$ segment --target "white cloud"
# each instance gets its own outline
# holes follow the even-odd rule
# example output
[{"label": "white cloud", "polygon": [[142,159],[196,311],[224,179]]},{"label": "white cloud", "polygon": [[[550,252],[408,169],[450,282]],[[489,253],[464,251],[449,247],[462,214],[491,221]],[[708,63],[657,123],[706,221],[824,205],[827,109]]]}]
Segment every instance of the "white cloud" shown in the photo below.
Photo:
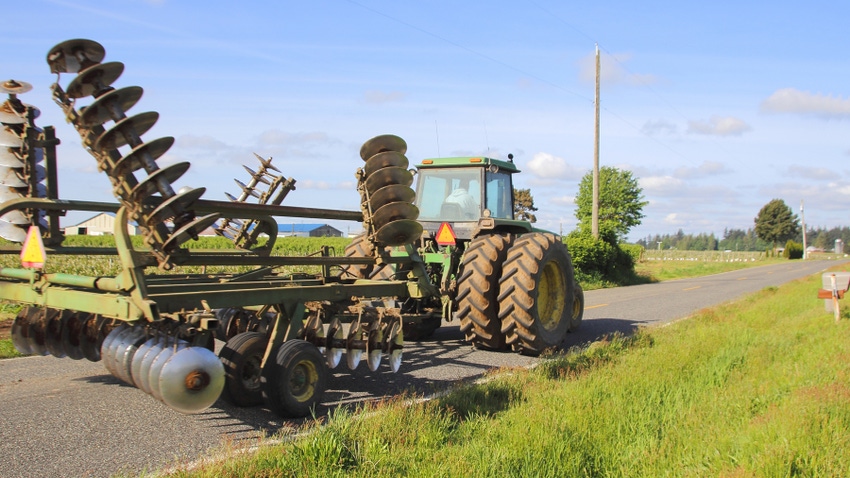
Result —
[{"label": "white cloud", "polygon": [[730,173],[731,171],[723,164],[719,162],[709,161],[705,161],[697,167],[681,167],[676,169],[673,174],[674,177],[683,179],[692,178],[699,178]]},{"label": "white cloud", "polygon": [[652,136],[660,134],[673,135],[677,134],[678,130],[676,125],[665,120],[659,120],[655,121],[649,120],[641,128],[641,132],[649,136]]},{"label": "white cloud", "polygon": [[[634,73],[627,70],[624,64],[631,59],[631,54],[606,54],[604,53],[600,55],[600,80],[601,84],[606,85],[625,84],[630,85],[646,85],[655,83],[658,81],[655,75]],[[595,82],[596,72],[596,64],[595,53],[591,53],[579,61],[579,74],[581,80],[592,83]]]},{"label": "white cloud", "polygon": [[850,99],[829,95],[815,94],[798,90],[794,88],[784,88],[777,91],[761,103],[761,111],[769,113],[786,113],[820,117],[825,119],[836,118],[841,119],[850,117]]},{"label": "white cloud", "polygon": [[559,205],[575,205],[575,196],[568,196],[564,195],[562,196],[558,196],[549,198],[549,202]]},{"label": "white cloud", "polygon": [[379,104],[395,102],[399,102],[405,99],[406,95],[402,92],[394,91],[386,92],[374,90],[370,90],[365,92],[364,96],[367,103],[374,104]]},{"label": "white cloud", "polygon": [[804,178],[818,180],[834,180],[841,177],[841,173],[831,169],[820,167],[809,167],[797,165],[793,165],[788,167],[787,175],[796,178]]},{"label": "white cloud", "polygon": [[670,176],[652,176],[639,178],[639,183],[645,194],[651,194],[662,195],[674,193],[680,191],[684,183],[681,179]]},{"label": "white cloud", "polygon": [[548,179],[578,179],[582,177],[584,171],[574,167],[567,162],[564,158],[558,157],[548,153],[541,152],[535,154],[531,161],[528,162],[528,168],[532,174],[539,178]]},{"label": "white cloud", "polygon": [[708,120],[696,120],[688,122],[688,133],[702,134],[706,135],[723,136],[739,136],[752,129],[747,123],[740,119],[733,117],[723,117],[713,116]]}]

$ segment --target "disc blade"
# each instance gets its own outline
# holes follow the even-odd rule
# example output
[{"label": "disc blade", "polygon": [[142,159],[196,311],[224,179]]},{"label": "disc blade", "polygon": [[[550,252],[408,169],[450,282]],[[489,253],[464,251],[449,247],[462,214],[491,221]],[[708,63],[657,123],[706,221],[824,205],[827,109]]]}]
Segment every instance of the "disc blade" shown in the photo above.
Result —
[{"label": "disc blade", "polygon": [[81,349],[85,358],[90,361],[96,362],[101,360],[101,346],[105,336],[105,327],[109,324],[102,316],[86,313],[80,313],[79,318],[84,324],[81,330],[78,337]]},{"label": "disc blade", "polygon": [[407,244],[420,237],[423,231],[422,225],[416,220],[398,220],[385,225],[376,232],[375,237],[376,241],[381,245],[394,247]]},{"label": "disc blade", "polygon": [[218,399],[224,387],[225,374],[223,364],[214,353],[203,347],[187,347],[173,355],[164,366],[160,375],[159,386],[163,401],[172,408],[183,413],[196,413],[209,407]]},{"label": "disc blade", "polygon": [[151,174],[145,179],[135,186],[131,192],[131,200],[138,202],[159,191],[159,187],[157,183],[161,180],[163,180],[170,185],[178,179],[187,171],[190,166],[190,162],[179,162],[158,170]]},{"label": "disc blade", "polygon": [[145,354],[140,361],[138,373],[139,382],[136,386],[147,393],[152,395],[152,392],[150,384],[150,369],[156,358],[164,349],[173,344],[168,337],[159,337],[155,343]]},{"label": "disc blade", "polygon": [[19,188],[24,188],[29,185],[20,177],[20,170],[13,168],[4,167],[0,167],[0,185],[5,186]]},{"label": "disc blade", "polygon": [[7,126],[0,129],[0,146],[15,148],[21,148],[23,145],[23,140],[20,135]]},{"label": "disc blade", "polygon": [[369,158],[366,162],[364,169],[366,176],[369,176],[378,170],[387,167],[399,167],[407,169],[410,163],[404,154],[394,151],[387,151],[385,152],[379,153]]},{"label": "disc blade", "polygon": [[406,142],[401,138],[397,136],[388,134],[374,137],[366,141],[362,146],[360,150],[360,156],[365,161],[369,159],[376,154],[386,151],[395,151],[403,154],[406,153],[407,147]]},{"label": "disc blade", "polygon": [[29,349],[33,355],[47,355],[46,340],[46,332],[45,309],[38,309],[30,316],[27,331],[27,337]]},{"label": "disc blade", "polygon": [[154,161],[163,155],[174,143],[175,139],[172,137],[162,137],[149,142],[144,143],[136,147],[128,154],[116,162],[114,170],[121,174],[128,174],[144,168],[148,161]]},{"label": "disc blade", "polygon": [[145,355],[157,347],[159,341],[159,337],[151,337],[138,347],[133,356],[130,366],[130,376],[134,385],[138,388],[143,390],[141,384],[141,368]]},{"label": "disc blade", "polygon": [[168,360],[178,351],[188,346],[188,342],[178,339],[176,343],[170,341],[167,347],[163,348],[162,352],[158,354],[151,365],[148,378],[152,396],[153,396],[158,400],[162,401],[162,396],[160,390],[160,378],[163,367]]},{"label": "disc blade", "polygon": [[362,359],[362,350],[356,349],[348,349],[346,351],[347,365],[350,370],[355,370],[358,366]]},{"label": "disc blade", "polygon": [[[155,124],[159,117],[159,113],[151,111],[138,114],[134,116],[125,118],[116,123],[114,126],[99,136],[94,142],[93,149],[102,153],[130,144],[133,138],[139,138],[151,128]],[[137,148],[141,143],[132,146]]]},{"label": "disc blade", "polygon": [[78,313],[74,313],[67,311],[68,317],[62,332],[62,343],[67,356],[74,360],[80,360],[85,358],[80,341],[80,335],[85,323],[85,318]]},{"label": "disc blade", "polygon": [[400,184],[393,184],[379,189],[374,193],[370,195],[369,199],[372,211],[376,211],[380,208],[390,203],[399,202],[405,202],[412,203],[415,198],[415,192],[408,186]]},{"label": "disc blade", "polygon": [[46,335],[45,344],[49,353],[58,358],[62,358],[66,356],[62,339],[62,331],[67,320],[68,315],[57,309],[48,309],[46,321]]},{"label": "disc blade", "polygon": [[22,81],[10,79],[0,84],[0,93],[9,94],[22,94],[32,90],[32,84]]},{"label": "disc blade", "polygon": [[365,183],[367,191],[371,194],[384,187],[395,184],[402,184],[406,186],[411,186],[413,179],[412,173],[406,169],[399,167],[386,167],[378,170],[367,178]]},{"label": "disc blade", "polygon": [[16,350],[21,354],[28,355],[32,353],[27,340],[29,322],[28,315],[33,309],[25,307],[17,315],[14,320],[10,333],[13,344]]},{"label": "disc blade", "polygon": [[6,222],[20,227],[21,226],[29,224],[30,222],[29,218],[20,210],[14,210],[7,213],[0,217],[0,221]]},{"label": "disc blade", "polygon": [[138,348],[147,340],[146,333],[143,327],[134,326],[132,332],[126,335],[123,341],[119,345],[116,350],[116,368],[120,379],[126,383],[134,386],[134,382],[131,375],[131,366],[133,357]]},{"label": "disc blade", "polygon": [[334,345],[334,341],[343,340],[344,334],[341,323],[336,317],[330,322],[327,334],[325,347],[326,351],[326,359],[328,367],[332,369],[339,365],[344,349]]},{"label": "disc blade", "polygon": [[25,164],[23,160],[12,149],[5,147],[0,146],[0,166],[4,167],[17,168],[23,168]]},{"label": "disc blade", "polygon": [[394,322],[390,330],[387,341],[388,353],[388,363],[392,372],[395,373],[399,370],[402,362],[403,342],[403,328],[399,322]]},{"label": "disc blade", "polygon": [[383,206],[374,212],[372,218],[373,224],[377,230],[394,221],[409,219],[414,220],[418,218],[419,212],[418,208],[412,204],[407,202],[395,202]]},{"label": "disc blade", "polygon": [[220,213],[213,213],[199,218],[198,218],[183,226],[172,234],[169,238],[163,245],[163,250],[169,250],[198,235],[201,232],[214,224],[220,217]]},{"label": "disc blade", "polygon": [[77,99],[93,95],[101,89],[107,87],[120,77],[124,69],[124,64],[120,62],[108,62],[90,66],[81,71],[68,85],[66,89],[66,94],[68,98]]},{"label": "disc blade", "polygon": [[382,352],[382,346],[383,336],[377,321],[373,323],[373,327],[369,333],[369,337],[367,341],[367,348],[366,352],[367,358],[367,364],[370,370],[374,372],[379,368],[381,362]]},{"label": "disc blade", "polygon": [[125,332],[130,326],[125,322],[121,322],[120,324],[109,332],[100,347],[100,355],[103,359],[103,366],[112,374],[112,356],[109,352],[112,347],[112,345],[118,337]]},{"label": "disc blade", "polygon": [[0,237],[12,242],[18,243],[22,243],[26,240],[27,234],[27,230],[17,225],[4,221],[0,218]]},{"label": "disc blade", "polygon": [[75,73],[90,66],[101,62],[105,55],[105,51],[102,45],[91,40],[83,39],[72,39],[58,44],[51,48],[47,55],[47,61],[50,67],[51,73]]},{"label": "disc blade", "polygon": [[78,124],[89,127],[101,125],[109,121],[113,121],[117,122],[124,118],[127,111],[135,105],[141,97],[143,93],[143,88],[136,86],[131,86],[113,90],[101,96],[90,105],[82,109]]},{"label": "disc blade", "polygon": [[0,106],[0,123],[7,124],[22,124],[27,123],[26,110],[18,112],[8,100]]},{"label": "disc blade", "polygon": [[146,217],[145,222],[151,224],[163,222],[176,216],[180,212],[189,210],[191,205],[205,193],[205,188],[197,188],[188,190],[173,196],[163,202]]}]

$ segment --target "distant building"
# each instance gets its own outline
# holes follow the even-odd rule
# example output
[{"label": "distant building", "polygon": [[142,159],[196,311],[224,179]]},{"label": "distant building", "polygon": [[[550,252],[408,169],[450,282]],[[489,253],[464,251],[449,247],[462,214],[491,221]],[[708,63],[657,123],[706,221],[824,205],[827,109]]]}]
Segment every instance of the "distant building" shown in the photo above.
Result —
[{"label": "distant building", "polygon": [[[104,212],[96,215],[78,224],[71,226],[64,227],[64,235],[90,235],[94,236],[101,235],[110,235],[114,234],[115,228],[115,213]],[[135,235],[139,234],[139,229],[136,222],[131,222],[127,224],[127,228],[130,235]]]},{"label": "distant building", "polygon": [[327,224],[278,224],[278,237],[342,237],[342,231],[339,230]]}]

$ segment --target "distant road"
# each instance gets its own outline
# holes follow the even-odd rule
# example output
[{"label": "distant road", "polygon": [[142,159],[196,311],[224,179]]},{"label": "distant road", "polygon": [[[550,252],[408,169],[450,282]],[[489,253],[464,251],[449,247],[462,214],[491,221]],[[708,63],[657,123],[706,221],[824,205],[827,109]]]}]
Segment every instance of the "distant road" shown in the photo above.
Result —
[{"label": "distant road", "polygon": [[[0,361],[0,477],[107,477],[123,471],[130,475],[180,462],[191,462],[227,441],[253,440],[264,432],[273,433],[298,423],[281,420],[263,408],[239,409],[220,402],[199,415],[182,415],[108,374],[102,364],[49,357],[28,357]],[[589,342],[614,331],[628,332],[645,325],[655,325],[686,317],[701,309],[727,301],[755,291],[816,273],[840,262],[796,261],[692,279],[586,292],[585,322],[579,332],[570,335],[566,347]],[[344,364],[336,369],[320,413],[326,413],[329,407],[366,401],[411,390],[426,394],[444,388],[457,381],[473,378],[494,367],[531,365],[536,359],[509,353],[478,351],[463,343],[456,324],[445,324],[430,341],[406,345],[401,372],[392,375],[384,365],[377,373],[369,372],[364,362],[355,372],[349,372]]]}]

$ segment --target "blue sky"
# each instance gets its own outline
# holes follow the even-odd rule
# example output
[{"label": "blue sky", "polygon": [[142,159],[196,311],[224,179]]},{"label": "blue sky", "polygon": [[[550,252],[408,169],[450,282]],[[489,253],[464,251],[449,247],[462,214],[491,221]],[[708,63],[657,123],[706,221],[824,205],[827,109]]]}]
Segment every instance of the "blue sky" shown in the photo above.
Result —
[{"label": "blue sky", "polygon": [[[698,2],[418,1],[341,0],[238,2],[157,0],[29,0],[5,5],[0,76],[32,82],[34,89],[20,98],[42,110],[38,126],[55,125],[59,136],[60,194],[65,199],[114,200],[109,184],[50,98],[51,76],[44,57],[51,46],[71,38],[88,38],[103,44],[107,60],[126,63],[116,87],[140,85],[146,93],[130,114],[158,110],[161,119],[142,139],[175,136],[176,144],[158,163],[190,161],[193,167],[176,185],[206,186],[208,199],[224,199],[224,192],[238,193],[233,178],[246,179],[241,164],[255,165],[253,152],[269,158],[298,185],[283,204],[357,210],[354,170],[362,164],[357,153],[362,142],[377,134],[394,133],[406,139],[411,162],[435,156],[484,155],[504,159],[511,152],[522,171],[514,185],[533,190],[540,227],[567,232],[576,226],[574,199],[581,176],[593,166],[593,59],[595,42],[602,52],[601,163],[630,170],[639,180],[648,202],[643,223],[629,234],[633,241],[650,234],[714,232],[719,238],[725,228],[750,228],[759,209],[773,198],[781,198],[797,212],[803,199],[807,226],[845,226],[850,202],[850,85],[850,40],[845,31],[850,8],[840,2]],[[359,231],[358,223],[333,223],[344,231]],[[68,215],[67,226],[86,216]],[[66,87],[72,75],[63,75],[59,83]]]}]

